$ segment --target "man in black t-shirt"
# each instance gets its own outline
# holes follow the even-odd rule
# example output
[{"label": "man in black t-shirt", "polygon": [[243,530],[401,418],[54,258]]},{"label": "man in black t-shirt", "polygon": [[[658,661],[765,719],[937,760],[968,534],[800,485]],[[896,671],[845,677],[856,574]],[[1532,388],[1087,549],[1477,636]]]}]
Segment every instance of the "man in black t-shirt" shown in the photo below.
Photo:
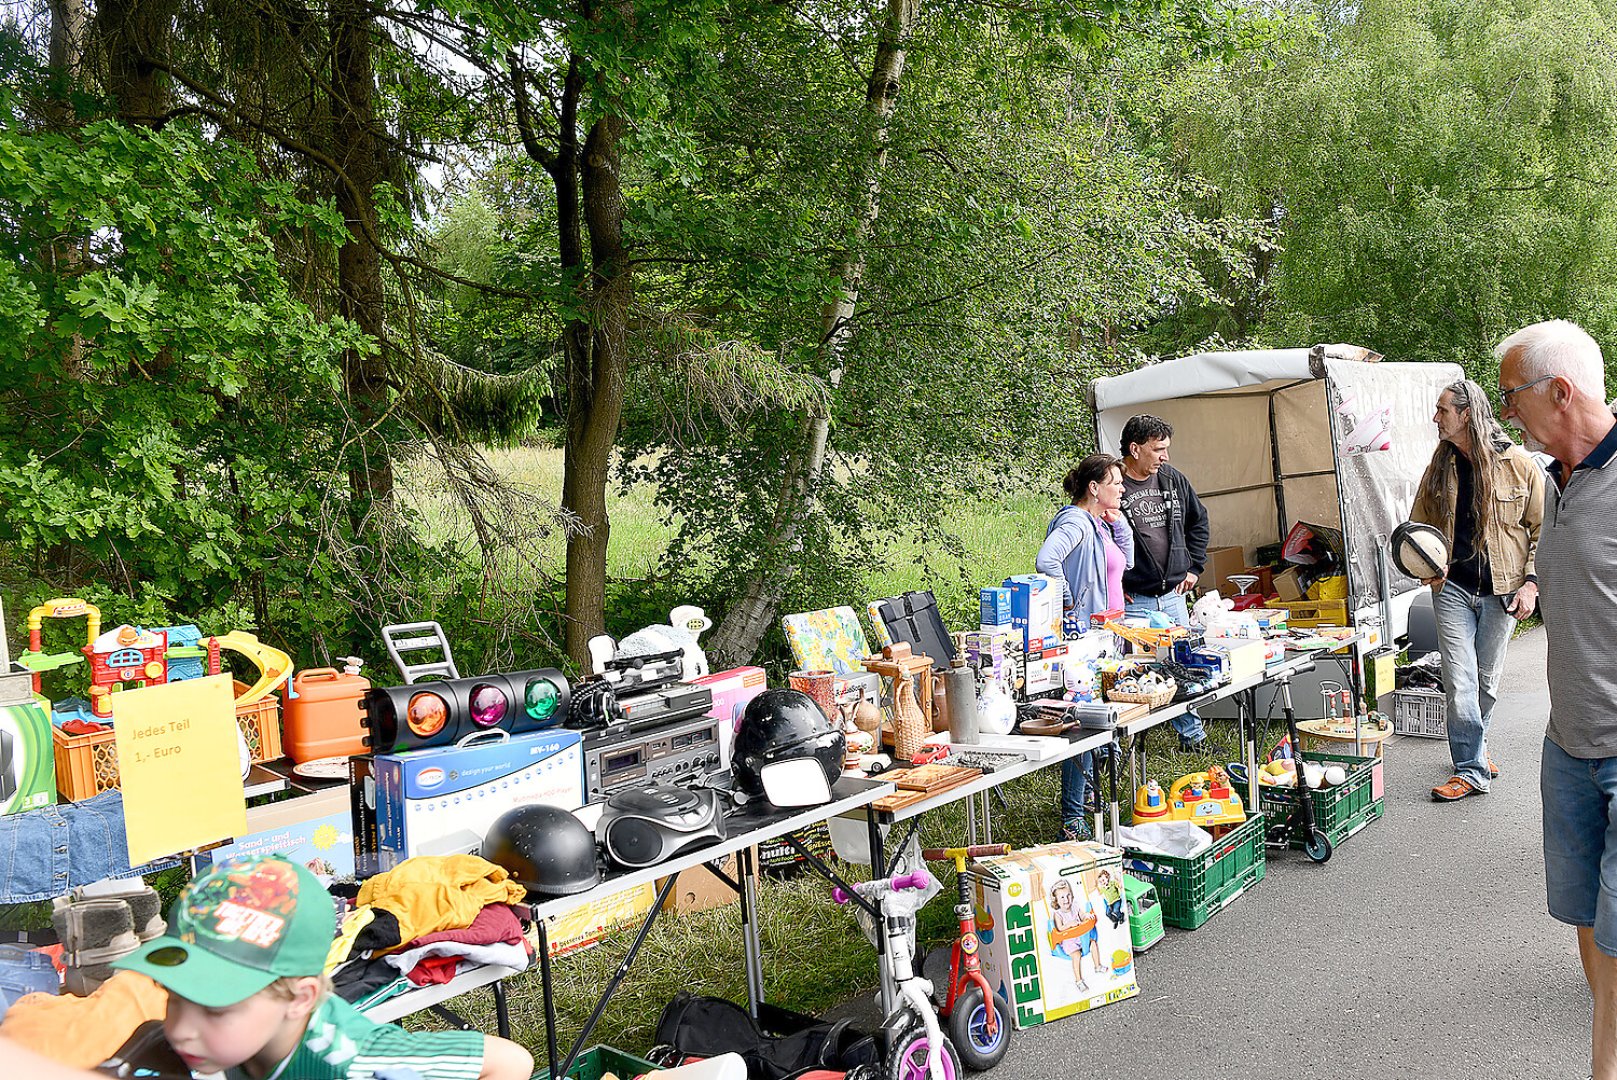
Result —
[{"label": "man in black t-shirt", "polygon": [[[1210,532],[1207,514],[1186,477],[1167,463],[1173,427],[1159,417],[1141,413],[1127,420],[1121,438],[1124,490],[1122,508],[1135,535],[1134,565],[1124,573],[1123,582],[1128,615],[1147,616],[1156,611],[1169,615],[1177,625],[1189,625],[1186,597],[1204,569]],[[1197,749],[1206,739],[1200,718],[1191,711],[1171,721],[1186,749]]]}]

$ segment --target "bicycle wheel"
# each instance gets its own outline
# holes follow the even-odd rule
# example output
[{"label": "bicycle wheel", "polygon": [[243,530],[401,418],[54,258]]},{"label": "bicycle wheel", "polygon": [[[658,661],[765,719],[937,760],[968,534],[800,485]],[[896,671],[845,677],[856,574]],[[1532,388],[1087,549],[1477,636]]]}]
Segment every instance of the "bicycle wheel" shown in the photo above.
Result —
[{"label": "bicycle wheel", "polygon": [[[924,1027],[915,1024],[898,1037],[890,1048],[886,1063],[885,1080],[933,1080],[928,1067],[929,1038]],[[963,1073],[959,1058],[949,1038],[944,1036],[940,1063],[942,1075],[938,1080],[960,1080]]]},{"label": "bicycle wheel", "polygon": [[990,1035],[987,1026],[990,1005],[984,1001],[983,991],[973,982],[957,1000],[949,1018],[949,1035],[960,1061],[970,1071],[986,1071],[999,1063],[1008,1051],[1011,1019],[1008,1004],[1000,994],[993,994],[991,1003],[996,1019],[995,1030]]}]

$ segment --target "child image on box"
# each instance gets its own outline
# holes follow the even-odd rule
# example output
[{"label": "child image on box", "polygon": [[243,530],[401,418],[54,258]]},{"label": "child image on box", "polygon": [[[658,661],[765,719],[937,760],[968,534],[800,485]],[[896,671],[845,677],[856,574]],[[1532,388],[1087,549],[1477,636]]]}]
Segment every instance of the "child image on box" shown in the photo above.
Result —
[{"label": "child image on box", "polygon": [[1124,920],[1123,899],[1120,882],[1114,878],[1110,870],[1102,869],[1097,874],[1096,882],[1097,890],[1104,902],[1108,918],[1114,928],[1120,927]]},{"label": "child image on box", "polygon": [[1098,920],[1085,894],[1076,894],[1070,882],[1062,878],[1050,889],[1050,907],[1052,927],[1050,937],[1053,953],[1070,958],[1076,991],[1086,994],[1090,988],[1083,974],[1082,960],[1088,958],[1096,976],[1109,974],[1110,970],[1101,963],[1098,950]]},{"label": "child image on box", "polygon": [[163,1033],[193,1073],[222,1073],[230,1080],[333,1080],[405,1075],[494,1080],[526,1080],[534,1070],[529,1053],[513,1042],[472,1032],[408,1033],[396,1026],[373,1022],[330,992],[322,969],[337,926],[331,897],[308,869],[277,856],[259,856],[222,862],[191,882],[169,913],[169,931],[113,965],[145,974],[170,991]]}]

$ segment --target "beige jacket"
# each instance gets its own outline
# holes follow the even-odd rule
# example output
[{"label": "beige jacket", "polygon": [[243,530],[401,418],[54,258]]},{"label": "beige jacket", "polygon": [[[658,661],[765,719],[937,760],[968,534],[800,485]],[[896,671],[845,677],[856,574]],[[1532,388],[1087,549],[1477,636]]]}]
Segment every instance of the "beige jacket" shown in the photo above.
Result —
[{"label": "beige jacket", "polygon": [[[1494,481],[1495,513],[1481,544],[1491,567],[1493,593],[1503,596],[1515,592],[1535,570],[1535,560],[1544,508],[1545,472],[1525,450],[1513,444],[1499,455]],[[1443,479],[1440,500],[1417,498],[1410,519],[1440,528],[1452,547],[1458,476],[1451,460]],[[1428,476],[1436,466],[1435,462],[1427,468]],[[1427,481],[1422,476],[1421,490]]]}]

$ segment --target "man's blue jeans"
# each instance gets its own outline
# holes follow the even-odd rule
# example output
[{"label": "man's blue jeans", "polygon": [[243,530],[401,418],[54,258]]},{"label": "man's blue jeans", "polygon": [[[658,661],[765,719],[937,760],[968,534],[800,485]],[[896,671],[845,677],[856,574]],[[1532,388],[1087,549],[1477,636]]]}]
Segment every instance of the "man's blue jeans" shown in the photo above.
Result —
[{"label": "man's blue jeans", "polygon": [[1434,592],[1433,602],[1447,705],[1447,732],[1455,775],[1483,792],[1490,786],[1486,737],[1506,651],[1516,620],[1504,608],[1504,598],[1494,595],[1478,596],[1450,582]]},{"label": "man's blue jeans", "polygon": [[[1160,597],[1153,597],[1136,594],[1129,599],[1125,609],[1125,615],[1145,617],[1154,612],[1161,612],[1168,615],[1179,626],[1189,626],[1189,614],[1184,594],[1172,591]],[[1173,718],[1170,723],[1183,739],[1195,742],[1205,739],[1205,732],[1201,719],[1194,711],[1187,711],[1181,715]]]}]

